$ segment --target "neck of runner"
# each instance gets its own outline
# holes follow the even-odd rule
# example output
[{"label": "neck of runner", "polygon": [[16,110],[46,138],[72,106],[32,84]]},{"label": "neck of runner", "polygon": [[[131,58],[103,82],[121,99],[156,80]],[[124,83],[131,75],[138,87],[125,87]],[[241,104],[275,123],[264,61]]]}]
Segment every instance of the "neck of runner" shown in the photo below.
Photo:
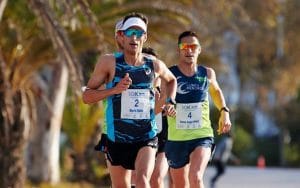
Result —
[{"label": "neck of runner", "polygon": [[180,70],[184,75],[189,76],[193,76],[197,71],[197,64],[184,65],[180,64],[178,66]]},{"label": "neck of runner", "polygon": [[124,57],[124,58],[127,64],[134,66],[138,66],[143,64],[143,58],[141,53],[138,53],[134,55],[126,54]]}]

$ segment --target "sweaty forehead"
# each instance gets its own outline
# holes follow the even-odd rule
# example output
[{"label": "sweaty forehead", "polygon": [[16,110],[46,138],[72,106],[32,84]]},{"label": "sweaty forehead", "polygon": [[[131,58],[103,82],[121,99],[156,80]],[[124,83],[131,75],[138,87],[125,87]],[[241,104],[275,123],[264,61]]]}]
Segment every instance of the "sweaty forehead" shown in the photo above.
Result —
[{"label": "sweaty forehead", "polygon": [[199,42],[197,38],[193,36],[185,36],[187,37],[183,37],[181,40],[181,43],[186,43],[199,44]]}]

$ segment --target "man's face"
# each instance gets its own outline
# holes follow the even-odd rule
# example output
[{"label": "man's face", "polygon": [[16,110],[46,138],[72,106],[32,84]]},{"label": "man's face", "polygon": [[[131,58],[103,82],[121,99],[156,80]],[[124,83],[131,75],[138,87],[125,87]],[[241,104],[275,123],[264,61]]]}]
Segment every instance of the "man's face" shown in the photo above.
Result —
[{"label": "man's face", "polygon": [[201,51],[201,47],[199,42],[197,38],[192,36],[188,36],[181,39],[181,42],[178,47],[179,47],[180,62],[183,62],[191,64],[192,63],[197,63],[197,58]]},{"label": "man's face", "polygon": [[147,38],[147,34],[141,28],[134,26],[133,26],[122,32],[123,45],[124,49],[133,54],[138,53],[136,52],[141,52],[143,45]]}]

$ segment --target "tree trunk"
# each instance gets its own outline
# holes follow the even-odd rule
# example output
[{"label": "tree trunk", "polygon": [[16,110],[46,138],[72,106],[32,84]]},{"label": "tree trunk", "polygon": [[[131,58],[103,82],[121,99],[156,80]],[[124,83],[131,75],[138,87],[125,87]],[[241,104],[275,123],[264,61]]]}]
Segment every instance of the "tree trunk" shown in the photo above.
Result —
[{"label": "tree trunk", "polygon": [[8,80],[9,75],[7,71],[6,64],[2,57],[1,48],[0,51],[0,115],[0,168],[0,187],[5,187],[20,188],[24,186],[25,180],[25,173],[23,156],[24,146],[24,127],[25,125],[22,117],[26,116],[26,109],[21,107],[26,106],[26,97],[22,96],[21,91],[13,91],[11,85]]},{"label": "tree trunk", "polygon": [[0,21],[1,23],[2,16],[4,12],[5,8],[7,4],[7,0],[0,0]]},{"label": "tree trunk", "polygon": [[[45,90],[41,92],[48,98],[44,101],[43,98],[38,99],[37,105],[39,115],[38,116],[37,125],[32,131],[31,138],[28,145],[26,160],[27,166],[27,173],[30,180],[36,183],[49,182],[53,184],[57,183],[60,179],[59,156],[59,139],[61,126],[61,122],[63,113],[64,105],[68,83],[68,72],[67,68],[65,64],[58,63],[51,71],[52,75],[50,79],[45,85],[49,86]],[[47,105],[47,100],[52,106]]]},{"label": "tree trunk", "polygon": [[54,46],[58,53],[58,55],[67,66],[70,74],[71,83],[76,94],[82,93],[81,92],[82,73],[81,69],[80,64],[77,58],[74,53],[72,45],[65,31],[58,21],[54,16],[54,12],[51,8],[47,0],[29,0],[30,4],[37,16],[41,18],[41,20],[45,26],[45,30],[50,38]]},{"label": "tree trunk", "polygon": [[[25,180],[25,173],[23,156],[24,150],[24,145],[23,130],[24,124],[19,117],[15,117],[16,121],[12,124],[3,124],[3,122],[7,121],[3,111],[5,111],[3,92],[1,92],[0,96],[1,102],[0,100],[1,115],[0,120],[1,124],[0,139],[0,167],[1,165],[0,172],[0,187],[7,187],[20,188],[24,186]],[[20,94],[14,95],[14,107],[15,105],[14,113],[19,115],[21,110],[21,99]],[[8,128],[10,129],[5,133],[5,129]]]},{"label": "tree trunk", "polygon": [[[23,187],[25,182],[25,173],[23,156],[24,150],[24,146],[23,141],[24,143],[23,135],[21,130],[23,126],[23,122],[17,121],[13,124],[8,126],[10,130],[8,135],[5,135],[2,128],[8,125],[1,126],[0,141],[1,148],[0,161],[0,187],[12,187],[16,188]],[[1,100],[0,104],[1,112],[3,109],[3,96],[1,93],[0,96]],[[1,113],[0,121],[2,125],[4,120],[3,113]],[[19,99],[15,99],[16,103],[14,104],[17,106],[22,106],[16,101],[20,101],[20,97]],[[19,97],[14,97],[17,98]]]},{"label": "tree trunk", "polygon": [[[67,84],[68,84],[68,75],[70,75],[71,83],[76,94],[80,94],[82,76],[80,66],[78,61],[74,54],[73,49],[68,37],[56,18],[54,12],[51,8],[47,0],[29,0],[29,4],[36,14],[42,21],[45,27],[45,31],[51,40],[58,53],[58,56],[61,60],[62,68],[62,72],[60,76],[54,76],[54,78],[59,79],[59,84],[50,89],[49,92],[57,91],[57,93],[53,93],[53,99],[50,103],[53,107],[49,121],[45,120],[40,130],[36,134],[37,138],[36,144],[40,144],[43,146],[38,146],[40,153],[36,151],[32,151],[30,155],[28,155],[28,160],[34,162],[36,158],[42,156],[44,167],[45,169],[37,169],[42,167],[40,165],[41,161],[37,162],[37,164],[30,164],[34,165],[35,173],[33,170],[30,174],[30,178],[35,181],[44,181],[38,178],[45,178],[44,175],[39,177],[39,173],[45,174],[49,173],[48,179],[45,179],[53,184],[59,181],[59,140],[61,121],[63,110]],[[51,83],[58,83],[58,81],[53,80]]]}]

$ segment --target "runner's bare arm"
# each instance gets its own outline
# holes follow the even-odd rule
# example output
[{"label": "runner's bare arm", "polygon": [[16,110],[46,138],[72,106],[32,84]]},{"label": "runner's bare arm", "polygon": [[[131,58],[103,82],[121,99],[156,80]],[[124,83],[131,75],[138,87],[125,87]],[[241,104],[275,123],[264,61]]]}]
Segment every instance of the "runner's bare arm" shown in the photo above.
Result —
[{"label": "runner's bare arm", "polygon": [[161,79],[165,81],[166,87],[167,97],[169,97],[173,99],[175,99],[176,95],[177,85],[177,81],[175,77],[165,64],[160,60],[157,59],[155,62],[154,67],[155,71]]},{"label": "runner's bare arm", "polygon": [[210,84],[209,88],[209,92],[214,103],[220,112],[220,115],[218,124],[218,131],[217,129],[218,134],[229,132],[231,127],[231,123],[229,115],[229,112],[227,112],[223,110],[221,110],[222,107],[226,107],[226,102],[222,91],[217,81],[215,71],[211,68],[207,68],[207,73]]},{"label": "runner's bare arm", "polygon": [[215,71],[211,68],[207,68],[207,73],[210,84],[209,88],[209,92],[215,105],[219,110],[223,107],[226,106],[226,103],[221,89],[216,79]]},{"label": "runner's bare arm", "polygon": [[84,103],[90,104],[99,102],[100,101],[111,95],[120,93],[128,88],[131,83],[131,80],[129,76],[125,77],[114,87],[110,89],[103,89],[103,85],[108,82],[111,81],[114,75],[115,65],[115,57],[111,54],[109,55],[105,55],[100,57],[99,62],[97,63],[93,73],[89,81],[88,82],[86,90],[83,93],[83,99]]},{"label": "runner's bare arm", "polygon": [[155,114],[158,114],[162,112],[165,106],[165,102],[167,98],[166,93],[166,85],[165,81],[160,79],[160,77],[157,77],[155,81],[154,87],[156,88],[155,91]]},{"label": "runner's bare arm", "polygon": [[[155,72],[157,73],[162,80],[163,81],[165,81],[166,85],[166,98],[170,98],[173,101],[175,101],[177,86],[177,81],[175,77],[163,62],[159,60],[156,60],[154,66]],[[174,104],[167,103],[164,107],[165,112],[164,115],[167,115],[173,117],[176,115],[176,110]]]}]

